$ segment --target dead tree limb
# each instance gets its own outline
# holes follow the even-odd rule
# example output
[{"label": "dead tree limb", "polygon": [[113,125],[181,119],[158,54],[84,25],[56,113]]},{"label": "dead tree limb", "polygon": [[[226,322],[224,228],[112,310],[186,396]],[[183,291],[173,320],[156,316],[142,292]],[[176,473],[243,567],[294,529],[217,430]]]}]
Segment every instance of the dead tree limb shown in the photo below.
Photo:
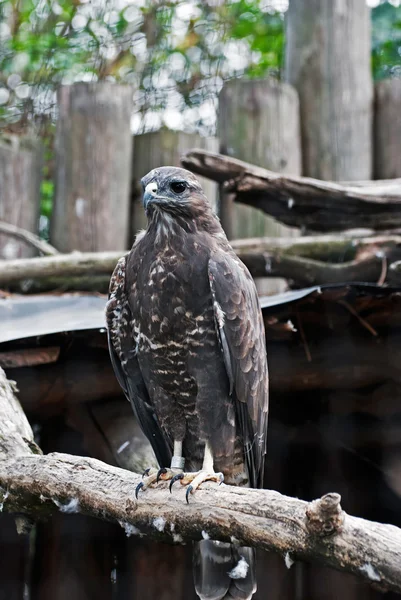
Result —
[{"label": "dead tree limb", "polygon": [[[370,237],[364,230],[365,237],[359,237],[358,232],[346,233],[336,236],[325,235],[297,238],[261,238],[245,240],[234,240],[232,244],[239,257],[247,266],[254,277],[283,277],[293,281],[296,286],[353,281],[377,282],[382,274],[384,257],[390,263],[401,258],[401,235],[391,234]],[[30,293],[51,290],[81,290],[107,292],[109,278],[122,252],[92,253],[83,253],[76,252],[56,256],[0,261],[0,287],[24,293]]]},{"label": "dead tree limb", "polygon": [[226,156],[196,149],[185,154],[181,161],[184,166],[194,172],[223,184],[225,190],[235,195],[235,200],[256,207],[280,221],[290,226],[303,227],[313,231],[335,231],[359,227],[367,227],[380,230],[397,228],[401,226],[401,179],[384,181],[380,184],[360,183],[338,183],[305,177],[279,174]]},{"label": "dead tree limb", "polygon": [[0,233],[8,235],[19,239],[38,250],[42,255],[47,256],[53,256],[59,254],[58,250],[56,250],[53,246],[41,239],[33,233],[26,230],[17,226],[7,223],[3,221],[0,221]]},{"label": "dead tree limb", "polygon": [[206,486],[192,497],[188,506],[184,501],[184,489],[176,489],[172,495],[165,488],[150,489],[136,501],[134,491],[140,476],[93,459],[54,453],[44,456],[32,453],[32,443],[26,441],[32,432],[4,374],[0,369],[0,509],[6,512],[26,514],[32,518],[45,518],[57,511],[68,513],[80,513],[116,523],[123,527],[127,535],[148,536],[160,540],[183,543],[205,537],[273,550],[287,558],[287,564],[296,559],[315,560],[338,569],[353,573],[385,590],[401,591],[401,530],[393,526],[371,522],[345,514],[341,509],[338,494],[328,494],[319,500],[309,503],[268,490]]}]

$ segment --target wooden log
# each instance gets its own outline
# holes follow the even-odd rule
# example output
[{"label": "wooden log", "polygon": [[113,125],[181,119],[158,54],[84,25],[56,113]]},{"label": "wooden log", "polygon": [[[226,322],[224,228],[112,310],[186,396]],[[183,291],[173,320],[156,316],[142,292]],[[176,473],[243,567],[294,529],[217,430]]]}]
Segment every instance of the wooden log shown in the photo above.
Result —
[{"label": "wooden log", "polygon": [[375,142],[374,149],[374,172],[375,178],[382,179],[393,179],[401,176],[401,79],[395,78],[377,82],[375,88],[375,105],[374,138]]},{"label": "wooden log", "polygon": [[[388,235],[365,237],[344,234],[337,236],[312,236],[300,238],[298,242],[293,238],[261,238],[245,240],[233,240],[232,245],[237,254],[249,269],[253,277],[282,277],[291,281],[291,286],[314,285],[355,281],[378,282],[384,283],[388,274],[393,282],[397,282],[395,273],[396,265],[386,268],[394,261],[401,260],[401,235]],[[64,291],[75,290],[107,293],[111,274],[122,253],[74,253],[57,256],[10,261],[0,261],[0,288],[23,293],[34,293],[52,290]]]},{"label": "wooden log", "polygon": [[359,182],[339,183],[327,182],[307,177],[299,177],[278,174],[232,158],[199,150],[194,150],[183,156],[182,163],[186,168],[224,184],[226,190],[235,194],[235,200],[255,207],[269,214],[281,222],[315,231],[336,231],[355,228],[370,228],[380,230],[393,230],[401,227],[401,179],[386,180],[379,183]]},{"label": "wooden log", "polygon": [[74,250],[93,251],[123,250],[127,248],[129,220],[129,193],[131,173],[131,154],[132,138],[130,131],[132,92],[130,87],[104,82],[92,84],[82,83],[61,87],[58,93],[59,115],[57,125],[55,145],[56,159],[56,194],[51,224],[50,236],[53,245],[63,253]]},{"label": "wooden log", "polygon": [[[277,172],[297,175],[301,175],[301,152],[298,95],[292,86],[272,80],[246,80],[234,79],[225,83],[219,97],[218,135],[220,142],[220,152]],[[224,194],[221,203],[222,208],[221,217],[222,224],[229,238],[252,237],[266,235],[274,236],[287,235],[292,232],[276,223],[270,218],[252,208],[245,206],[234,206],[231,198]]]},{"label": "wooden log", "polygon": [[[143,191],[140,184],[141,178],[154,168],[167,165],[180,166],[181,155],[192,148],[197,147],[212,151],[218,151],[218,140],[213,137],[203,137],[197,134],[169,130],[164,128],[159,131],[142,134],[134,137],[134,146],[132,170],[131,219],[130,246],[133,242],[136,234],[140,229],[146,228],[147,221],[142,202]],[[217,188],[216,184],[207,179],[201,178],[201,183],[205,193],[215,210],[217,210]]]},{"label": "wooden log", "polygon": [[297,89],[299,95],[302,135],[303,171],[305,175],[325,180],[370,179],[372,174],[372,115],[373,89],[371,69],[371,55],[370,12],[365,0],[290,0],[286,18],[287,29],[286,34],[285,79]]},{"label": "wooden log", "polygon": [[85,514],[120,524],[129,535],[145,535],[161,541],[178,541],[201,540],[203,530],[213,539],[230,542],[234,536],[238,543],[276,551],[288,559],[315,560],[332,567],[353,573],[382,589],[401,591],[401,575],[399,567],[399,557],[401,550],[401,530],[394,526],[372,522],[348,515],[341,510],[339,494],[331,493],[311,503],[285,496],[273,491],[207,485],[197,491],[194,500],[185,506],[185,490],[179,488],[171,495],[161,486],[150,491],[145,500],[134,501],[132,493],[142,477],[90,458],[54,453],[46,456],[25,455],[19,458],[0,461],[0,487],[10,491],[2,510],[14,513],[29,510],[32,515],[45,517],[58,512]]},{"label": "wooden log", "polygon": [[[40,206],[40,187],[42,176],[42,169],[43,149],[39,140],[31,137],[18,137],[14,135],[0,138],[0,220],[33,233],[38,233]],[[0,258],[10,259],[33,256],[35,252],[32,248],[8,235],[3,235],[0,228]]]}]

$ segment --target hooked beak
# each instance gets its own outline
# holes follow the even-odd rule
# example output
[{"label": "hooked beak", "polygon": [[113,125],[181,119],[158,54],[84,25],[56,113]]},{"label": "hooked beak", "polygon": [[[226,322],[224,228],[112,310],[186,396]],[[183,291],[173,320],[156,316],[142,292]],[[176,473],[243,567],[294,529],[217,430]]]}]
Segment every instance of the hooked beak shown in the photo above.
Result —
[{"label": "hooked beak", "polygon": [[143,204],[146,211],[147,208],[149,203],[156,199],[156,195],[158,187],[156,182],[151,182],[146,185],[143,197]]}]

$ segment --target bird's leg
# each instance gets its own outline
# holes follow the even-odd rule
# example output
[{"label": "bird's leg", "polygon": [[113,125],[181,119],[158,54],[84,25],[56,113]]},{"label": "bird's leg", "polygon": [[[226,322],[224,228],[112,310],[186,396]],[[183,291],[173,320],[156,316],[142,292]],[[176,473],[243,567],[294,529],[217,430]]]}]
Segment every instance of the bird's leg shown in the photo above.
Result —
[{"label": "bird's leg", "polygon": [[182,485],[187,485],[186,496],[187,503],[189,501],[189,493],[193,494],[204,481],[214,481],[220,484],[224,481],[224,477],[223,473],[216,473],[214,470],[214,463],[212,451],[209,443],[206,442],[205,447],[203,464],[201,470],[197,472],[185,473],[179,473],[172,478],[170,484],[170,493],[174,483],[179,480]]},{"label": "bird's leg", "polygon": [[174,440],[174,450],[170,468],[163,467],[159,469],[146,469],[143,475],[144,480],[137,485],[135,492],[136,498],[138,498],[138,494],[140,490],[145,491],[152,483],[157,483],[161,480],[164,481],[173,480],[178,475],[182,474],[185,460],[182,456],[182,441]]}]

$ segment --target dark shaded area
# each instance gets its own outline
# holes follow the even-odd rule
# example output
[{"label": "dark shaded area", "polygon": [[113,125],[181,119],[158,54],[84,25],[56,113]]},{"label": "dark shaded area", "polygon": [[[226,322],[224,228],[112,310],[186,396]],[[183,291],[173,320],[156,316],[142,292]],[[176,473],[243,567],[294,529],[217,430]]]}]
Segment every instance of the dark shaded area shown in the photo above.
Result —
[{"label": "dark shaded area", "polygon": [[[355,284],[299,291],[263,300],[271,377],[271,403],[265,480],[266,486],[288,495],[310,500],[328,492],[341,493],[343,510],[364,518],[401,526],[401,390],[399,370],[401,346],[401,290]],[[18,537],[11,517],[2,515],[0,523],[0,599],[24,599],[24,584],[28,584],[32,600],[87,599],[123,600],[137,598],[153,600],[196,599],[192,581],[191,546],[168,546],[133,537],[127,538],[123,529],[78,515],[60,514],[49,522],[38,524],[32,546],[34,553],[30,561],[28,541]],[[120,456],[111,445],[113,441],[100,418],[99,407],[122,399],[108,360],[105,332],[84,329],[10,341],[0,346],[14,366],[7,368],[8,377],[18,382],[21,400],[32,424],[37,424],[38,441],[45,452],[58,451],[82,455],[86,453],[119,464]],[[282,556],[258,552],[258,592],[254,599],[295,600],[379,600],[383,595],[356,578],[316,564],[295,563],[288,571]],[[85,420],[76,418],[78,407],[87,407]],[[29,361],[37,361],[36,351],[44,362],[30,366]],[[399,598],[397,594],[386,594],[388,600]],[[59,354],[50,353],[48,348],[59,348]],[[28,348],[23,367],[19,362]]]}]

